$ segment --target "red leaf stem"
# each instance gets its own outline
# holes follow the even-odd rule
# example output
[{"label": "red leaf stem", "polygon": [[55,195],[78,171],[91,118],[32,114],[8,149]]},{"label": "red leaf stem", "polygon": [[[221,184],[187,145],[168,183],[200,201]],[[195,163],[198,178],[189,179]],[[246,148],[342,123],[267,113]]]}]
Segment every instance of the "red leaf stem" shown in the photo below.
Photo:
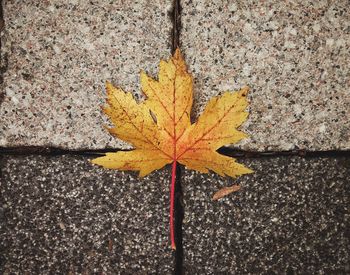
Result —
[{"label": "red leaf stem", "polygon": [[174,233],[174,215],[173,217],[174,209],[174,196],[175,192],[176,166],[177,161],[174,161],[172,165],[172,174],[171,181],[170,200],[170,229],[171,247],[172,249],[176,250],[176,247]]}]

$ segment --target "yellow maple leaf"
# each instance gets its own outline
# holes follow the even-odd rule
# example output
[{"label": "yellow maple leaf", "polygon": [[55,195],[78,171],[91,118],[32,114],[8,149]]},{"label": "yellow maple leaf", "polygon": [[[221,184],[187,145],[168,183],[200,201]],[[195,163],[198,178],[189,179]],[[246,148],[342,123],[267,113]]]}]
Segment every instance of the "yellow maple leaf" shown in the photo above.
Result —
[{"label": "yellow maple leaf", "polygon": [[168,61],[161,60],[158,81],[141,72],[141,87],[147,99],[142,102],[136,102],[130,93],[126,93],[108,82],[106,83],[107,97],[107,106],[103,109],[115,126],[109,129],[110,133],[121,139],[130,143],[134,146],[134,150],[109,153],[102,157],[94,159],[92,163],[108,168],[122,170],[137,170],[142,177],[172,162],[171,198],[170,207],[170,231],[172,247],[175,249],[173,222],[174,192],[176,163],[180,163],[191,169],[206,173],[212,170],[220,175],[234,177],[252,172],[251,170],[238,163],[232,158],[219,154],[216,150],[224,145],[235,143],[248,136],[237,129],[246,119],[249,113],[245,111],[248,105],[246,96],[248,91],[247,87],[237,92],[226,92],[220,96],[211,99],[196,123],[191,124],[190,116],[193,100],[193,77],[188,73],[186,64],[178,48]]}]

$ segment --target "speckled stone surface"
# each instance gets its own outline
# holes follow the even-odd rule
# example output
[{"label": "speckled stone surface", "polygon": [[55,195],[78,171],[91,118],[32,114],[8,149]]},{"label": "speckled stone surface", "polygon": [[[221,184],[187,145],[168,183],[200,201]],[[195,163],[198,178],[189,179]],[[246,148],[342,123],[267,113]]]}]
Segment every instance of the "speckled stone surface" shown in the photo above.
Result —
[{"label": "speckled stone surface", "polygon": [[124,143],[118,142],[107,133],[103,127],[105,120],[100,108],[104,101],[104,82],[109,80],[126,90],[134,93],[136,97],[140,97],[139,75],[141,68],[152,75],[157,73],[159,60],[170,56],[170,48],[172,23],[168,14],[172,6],[172,1],[149,1],[145,0],[129,1],[106,1],[100,0],[88,1],[78,0],[28,1],[8,1],[3,2],[4,9],[5,29],[1,35],[2,43],[2,55],[8,58],[8,69],[4,76],[4,82],[1,90],[3,102],[0,108],[0,146],[19,146],[23,145],[52,146],[74,149],[114,147],[125,147]]},{"label": "speckled stone surface", "polygon": [[208,176],[190,172],[185,172],[183,184],[185,211],[184,230],[184,258],[186,274],[350,274],[350,240],[349,236],[350,220],[350,187],[349,183],[350,173],[350,160],[345,158],[306,159],[294,157],[295,158],[279,158],[251,159],[243,161],[247,166],[255,170],[255,173],[242,177],[237,181],[241,186],[241,190],[217,202],[210,201],[212,196],[220,187],[231,185],[232,181],[213,175]]},{"label": "speckled stone surface", "polygon": [[182,0],[182,18],[181,47],[195,79],[195,90],[197,102],[196,111],[201,110],[208,99],[222,91],[235,90],[247,85],[251,87],[250,99],[251,103],[250,118],[243,128],[251,137],[240,144],[238,148],[250,150],[280,150],[305,149],[309,150],[350,149],[350,23],[349,2],[345,0],[335,1],[222,1]]},{"label": "speckled stone surface", "polygon": [[[172,274],[173,262],[168,237],[168,188],[170,169],[164,169],[141,180],[132,173],[110,171],[91,166],[86,157],[2,156],[0,160],[0,235],[1,243],[0,274],[72,274],[168,274]],[[240,191],[217,202],[210,201],[212,196],[220,187],[231,185],[233,181],[212,174],[207,175],[185,170],[182,180],[185,210],[184,229],[184,263],[186,274],[277,274],[346,274],[350,272],[349,238],[350,216],[350,187],[348,183],[350,167],[349,159],[343,158],[306,159],[294,157],[290,158],[270,158],[239,160],[255,170],[254,174],[241,177],[237,181],[242,187]]]},{"label": "speckled stone surface", "polygon": [[57,157],[34,156],[28,157],[0,157],[0,252],[0,274],[172,274],[173,266],[173,258],[168,237],[168,186],[170,172],[165,169],[140,180],[135,174],[110,171],[91,166],[86,158],[69,156]]}]

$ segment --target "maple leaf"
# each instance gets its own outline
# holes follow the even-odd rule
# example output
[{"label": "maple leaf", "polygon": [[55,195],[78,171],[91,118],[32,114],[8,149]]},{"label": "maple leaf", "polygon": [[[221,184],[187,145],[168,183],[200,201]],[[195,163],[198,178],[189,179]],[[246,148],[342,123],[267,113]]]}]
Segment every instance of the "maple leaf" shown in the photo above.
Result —
[{"label": "maple leaf", "polygon": [[210,170],[215,172],[222,176],[236,177],[243,174],[251,173],[251,170],[238,163],[232,158],[219,154],[216,150],[224,145],[235,143],[248,136],[237,129],[246,119],[249,113],[245,111],[248,104],[246,96],[249,88],[244,88],[237,92],[226,92],[219,96],[211,99],[196,123],[191,123],[190,116],[193,100],[193,79],[187,70],[187,66],[178,48],[168,61],[161,60],[160,65],[158,81],[141,72],[141,88],[147,99],[141,102],[136,102],[131,93],[127,93],[108,82],[106,83],[107,97],[107,106],[103,109],[115,126],[108,129],[110,133],[121,139],[130,143],[134,146],[134,150],[109,153],[102,157],[94,159],[92,163],[108,168],[122,170],[137,170],[142,177],[172,162],[172,172],[170,202],[170,231],[172,248],[175,249],[173,218],[174,200],[175,174],[177,162],[182,164],[191,169],[206,173]]}]

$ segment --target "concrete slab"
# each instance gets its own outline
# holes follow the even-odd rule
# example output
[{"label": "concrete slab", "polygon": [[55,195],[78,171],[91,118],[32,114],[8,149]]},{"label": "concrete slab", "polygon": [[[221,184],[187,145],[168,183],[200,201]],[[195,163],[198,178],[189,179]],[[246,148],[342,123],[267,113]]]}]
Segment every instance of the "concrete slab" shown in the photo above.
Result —
[{"label": "concrete slab", "polygon": [[183,0],[182,5],[182,19],[181,46],[195,78],[196,107],[197,113],[202,110],[208,99],[222,91],[238,89],[247,85],[251,87],[250,99],[251,104],[249,121],[242,128],[251,135],[251,139],[244,141],[237,147],[248,150],[281,150],[304,149],[311,150],[350,149],[350,32],[350,14],[348,10],[348,1],[290,1],[202,1]]},{"label": "concrete slab", "polygon": [[165,169],[141,180],[133,173],[125,173],[97,168],[89,164],[86,157],[63,156],[59,157],[36,156],[0,157],[0,235],[1,243],[0,274],[172,274],[174,260],[170,246],[168,224],[168,201],[170,172]]},{"label": "concrete slab", "polygon": [[240,178],[236,181],[241,185],[241,190],[217,202],[211,201],[211,197],[219,188],[232,184],[233,180],[226,180],[216,175],[207,176],[188,171],[184,176],[183,185],[185,214],[183,243],[185,254],[184,258],[186,274],[349,274],[350,270],[349,234],[350,222],[350,188],[348,181],[350,174],[350,160],[345,158],[306,159],[295,157],[291,158],[267,158],[240,160],[256,172]]},{"label": "concrete slab", "polygon": [[54,1],[4,1],[5,28],[2,34],[2,56],[8,58],[8,68],[4,75],[4,82],[1,90],[3,101],[0,110],[0,146],[14,146],[29,145],[62,147],[72,149],[116,147],[127,147],[124,143],[118,142],[103,129],[104,118],[99,107],[104,103],[104,82],[109,80],[126,90],[134,93],[136,97],[140,97],[139,73],[141,69],[154,75],[158,72],[159,58],[167,58],[170,54],[172,24],[168,13],[171,9],[172,1],[149,1],[145,0],[129,1],[105,1],[101,0],[87,1],[79,0],[71,1],[52,0]]}]

